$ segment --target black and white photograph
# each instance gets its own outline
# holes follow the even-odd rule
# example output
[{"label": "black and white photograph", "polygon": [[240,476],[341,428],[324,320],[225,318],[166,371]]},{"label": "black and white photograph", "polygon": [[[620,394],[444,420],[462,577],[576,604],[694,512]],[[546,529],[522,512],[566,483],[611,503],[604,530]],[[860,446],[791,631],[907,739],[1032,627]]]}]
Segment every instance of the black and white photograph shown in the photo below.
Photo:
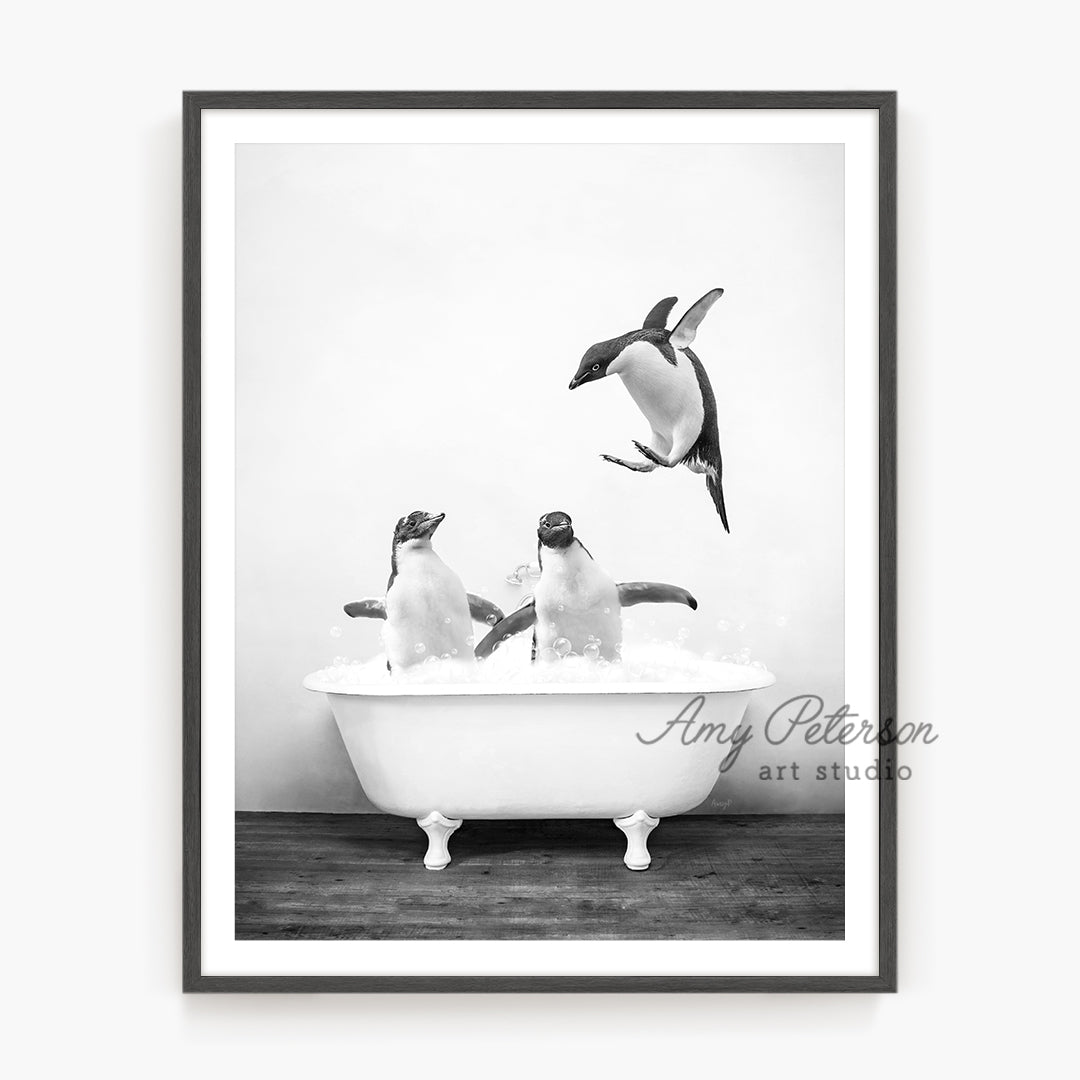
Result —
[{"label": "black and white photograph", "polygon": [[[236,147],[236,741],[237,938],[844,938],[843,778],[814,779],[835,754],[742,741],[787,699],[811,693],[830,703],[843,701],[843,146],[837,145],[250,145]],[[794,776],[761,782],[770,765]],[[693,901],[695,918],[670,917]]]},{"label": "black and white photograph", "polygon": [[[851,784],[876,797],[876,761],[864,778],[834,729],[876,725],[875,700],[853,712],[848,610],[864,589],[850,586],[848,449],[852,354],[845,314],[850,149],[843,140],[623,140],[317,138],[232,143],[233,343],[233,469],[220,494],[233,519],[233,942],[434,943],[830,943],[851,944],[867,892],[850,892],[845,849]],[[865,379],[876,384],[876,355],[861,355]]]}]

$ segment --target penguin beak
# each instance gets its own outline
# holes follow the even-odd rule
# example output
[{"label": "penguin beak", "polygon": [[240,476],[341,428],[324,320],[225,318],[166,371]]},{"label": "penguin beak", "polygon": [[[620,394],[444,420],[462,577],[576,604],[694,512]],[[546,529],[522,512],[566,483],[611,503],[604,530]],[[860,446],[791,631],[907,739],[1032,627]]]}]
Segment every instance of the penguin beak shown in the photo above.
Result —
[{"label": "penguin beak", "polygon": [[445,513],[439,513],[441,514],[429,515],[425,518],[425,535],[429,537],[433,534],[445,518]]},{"label": "penguin beak", "polygon": [[538,537],[541,542],[550,546],[549,542],[553,541],[571,529],[571,523],[564,522],[552,525],[543,522],[538,529]]},{"label": "penguin beak", "polygon": [[603,378],[607,371],[594,371],[591,366],[579,371],[570,382],[568,387],[571,391],[579,386]]}]

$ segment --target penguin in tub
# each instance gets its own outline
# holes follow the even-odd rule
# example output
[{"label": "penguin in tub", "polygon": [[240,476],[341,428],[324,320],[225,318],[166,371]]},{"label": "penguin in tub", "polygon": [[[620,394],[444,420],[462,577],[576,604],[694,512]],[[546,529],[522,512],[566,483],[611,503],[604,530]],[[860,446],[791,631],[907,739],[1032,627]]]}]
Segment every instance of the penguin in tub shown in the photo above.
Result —
[{"label": "penguin in tub", "polygon": [[388,668],[392,673],[422,663],[431,656],[472,663],[472,620],[492,626],[504,617],[502,611],[490,601],[466,591],[458,575],[444,563],[432,546],[432,537],[446,516],[417,510],[401,518],[395,526],[392,545],[391,570],[385,598],[370,598],[345,604],[344,610],[350,617],[383,619],[387,624],[384,634]]},{"label": "penguin in tub", "polygon": [[570,516],[560,511],[552,511],[541,517],[538,527],[538,559],[542,571],[532,599],[495,625],[475,649],[477,659],[484,659],[508,638],[533,626],[532,659],[549,660],[559,658],[571,652],[595,659],[618,660],[622,642],[622,609],[642,603],[679,603],[696,611],[698,602],[687,590],[673,585],[651,582],[615,583],[576,536]]}]

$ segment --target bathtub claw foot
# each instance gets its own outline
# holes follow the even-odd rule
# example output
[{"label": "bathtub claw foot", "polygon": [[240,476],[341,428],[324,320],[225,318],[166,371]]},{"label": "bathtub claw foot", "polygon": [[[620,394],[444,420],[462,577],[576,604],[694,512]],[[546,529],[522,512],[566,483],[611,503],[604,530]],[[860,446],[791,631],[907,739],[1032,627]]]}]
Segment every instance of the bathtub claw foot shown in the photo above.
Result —
[{"label": "bathtub claw foot", "polygon": [[449,838],[463,823],[461,819],[449,819],[437,811],[433,811],[425,817],[417,819],[417,823],[428,836],[428,848],[424,858],[425,867],[430,870],[441,870],[449,864],[451,859],[448,849]]},{"label": "bathtub claw foot", "polygon": [[627,835],[627,849],[624,858],[625,865],[630,869],[640,871],[648,869],[652,858],[647,847],[647,839],[652,830],[658,825],[660,819],[651,816],[641,809],[627,817],[613,819],[616,826]]}]

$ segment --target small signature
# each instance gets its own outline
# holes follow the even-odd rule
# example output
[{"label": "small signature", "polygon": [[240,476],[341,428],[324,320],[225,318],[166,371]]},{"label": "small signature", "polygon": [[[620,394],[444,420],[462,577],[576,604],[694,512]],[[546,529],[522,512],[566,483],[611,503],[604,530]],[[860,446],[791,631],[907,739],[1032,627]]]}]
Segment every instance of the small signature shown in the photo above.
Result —
[{"label": "small signature", "polygon": [[[887,718],[879,725],[855,712],[846,703],[830,713],[825,713],[825,701],[818,695],[805,694],[795,696],[777,707],[764,723],[763,734],[769,745],[781,746],[798,732],[807,745],[834,745],[847,746],[857,742],[880,746],[919,743],[930,745],[939,739],[931,723],[904,723],[897,727],[893,718]],[[743,749],[755,737],[752,725],[716,723],[698,719],[705,705],[705,695],[697,695],[688,702],[674,719],[668,721],[660,732],[651,738],[636,732],[637,740],[646,745],[654,745],[678,731],[677,740],[686,746],[711,742],[731,747],[718,768],[720,773],[726,772],[734,765]]]}]

